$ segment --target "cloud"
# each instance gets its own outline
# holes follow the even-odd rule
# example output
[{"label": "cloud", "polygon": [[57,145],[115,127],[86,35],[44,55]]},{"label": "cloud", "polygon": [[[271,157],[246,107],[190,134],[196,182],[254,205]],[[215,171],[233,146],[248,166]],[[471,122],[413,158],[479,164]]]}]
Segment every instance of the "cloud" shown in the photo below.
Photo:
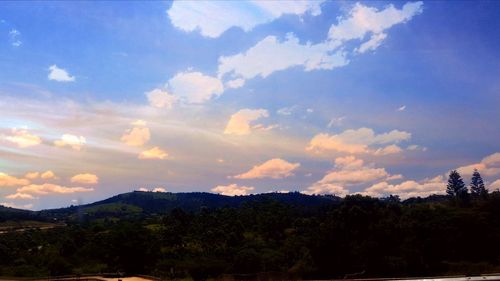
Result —
[{"label": "cloud", "polygon": [[24,193],[14,193],[16,194],[11,194],[4,197],[7,199],[16,199],[29,200],[36,199],[35,197],[30,194]]},{"label": "cloud", "polygon": [[31,134],[25,129],[21,129],[19,130],[14,128],[11,132],[13,133],[9,136],[5,137],[6,140],[17,145],[17,146],[21,148],[25,148],[38,145],[42,142],[41,138],[35,135]]},{"label": "cloud", "polygon": [[14,47],[19,47],[22,45],[22,41],[20,39],[21,34],[18,30],[14,29],[13,29],[9,31],[9,38],[10,44]]},{"label": "cloud", "polygon": [[224,195],[230,196],[247,195],[248,193],[249,192],[254,190],[256,188],[252,187],[243,186],[239,186],[236,184],[229,184],[231,185],[222,186],[224,185],[219,185],[211,189],[212,192],[218,193]]},{"label": "cloud", "polygon": [[29,172],[25,174],[25,178],[30,179],[30,180],[37,179],[40,175],[40,173],[38,172]]},{"label": "cloud", "polygon": [[224,134],[242,135],[246,135],[250,133],[254,129],[260,128],[258,125],[251,126],[251,123],[261,118],[265,118],[269,116],[268,110],[263,109],[241,109],[230,117],[230,119],[228,122],[224,131]]},{"label": "cloud", "polygon": [[168,157],[168,153],[158,147],[153,147],[153,148],[141,152],[138,157],[140,159],[157,159],[162,160],[167,158]]},{"label": "cloud", "polygon": [[49,70],[49,72],[48,79],[60,82],[73,82],[76,80],[74,76],[69,75],[69,74],[65,69],[59,68],[58,69],[57,65],[51,65],[48,70]]},{"label": "cloud", "polygon": [[495,176],[500,175],[500,153],[498,152],[488,156],[484,158],[478,163],[468,165],[457,168],[457,171],[464,177],[470,177],[475,169],[479,170],[480,174],[484,176]]},{"label": "cloud", "polygon": [[175,96],[188,103],[203,103],[209,100],[213,97],[219,96],[223,93],[224,89],[222,82],[217,78],[205,75],[199,72],[180,72],[168,81],[168,85]]},{"label": "cloud", "polygon": [[321,10],[320,6],[323,1],[282,1],[278,2],[256,1],[174,1],[167,13],[173,26],[187,32],[199,31],[204,37],[216,38],[232,27],[238,27],[247,32],[251,30],[258,25],[271,22],[285,14],[297,15],[301,16],[307,13],[316,16],[320,14]]},{"label": "cloud", "polygon": [[19,209],[29,209],[33,208],[33,204],[28,204],[20,205],[10,202],[0,202],[0,205],[2,205],[6,207],[14,208]]},{"label": "cloud", "polygon": [[121,141],[130,146],[142,146],[147,143],[150,139],[151,136],[149,128],[145,127],[134,127],[134,128],[126,130],[125,134],[121,137]]},{"label": "cloud", "polygon": [[301,165],[298,163],[291,163],[284,160],[277,158],[275,158],[253,167],[250,171],[232,177],[240,180],[241,179],[269,178],[278,179],[287,177],[295,175],[291,173]]},{"label": "cloud", "polygon": [[369,40],[361,44],[360,47],[355,49],[355,52],[361,53],[365,53],[367,51],[374,50],[378,48],[386,37],[387,37],[387,34],[381,33],[377,34],[373,34]]},{"label": "cloud", "polygon": [[425,147],[418,145],[413,144],[408,146],[407,147],[406,149],[410,151],[420,151],[424,152],[427,151],[427,147]]},{"label": "cloud", "polygon": [[30,181],[26,179],[17,178],[13,176],[11,176],[5,173],[0,172],[0,187],[5,187],[20,186],[30,184]]},{"label": "cloud", "polygon": [[146,126],[147,124],[147,122],[143,120],[139,120],[141,119],[134,121],[131,123],[131,125],[140,127],[141,126]]},{"label": "cloud", "polygon": [[64,194],[84,192],[90,192],[94,190],[93,188],[75,187],[70,187],[62,186],[54,184],[45,183],[43,184],[33,184],[27,185],[17,189],[17,193],[37,194],[44,195],[52,193],[60,194]]},{"label": "cloud", "polygon": [[444,194],[446,189],[446,184],[445,180],[443,176],[439,176],[431,179],[426,179],[420,182],[415,181],[411,180],[405,181],[399,184],[390,184],[385,181],[375,184],[364,190],[361,194],[370,196],[375,197],[382,197],[392,195],[397,195],[404,199],[412,197],[426,197],[435,194]]},{"label": "cloud", "polygon": [[406,105],[404,105],[400,107],[396,110],[399,111],[404,111],[406,109]]},{"label": "cloud", "polygon": [[306,190],[302,192],[309,195],[318,194],[330,194],[335,195],[340,197],[344,197],[349,194],[349,190],[348,190],[341,186],[332,184],[315,184],[311,186]]},{"label": "cloud", "polygon": [[381,148],[379,148],[372,153],[375,155],[385,155],[401,153],[403,150],[402,148],[394,144]]},{"label": "cloud", "polygon": [[82,173],[84,174],[78,174],[72,177],[71,180],[72,183],[89,184],[97,184],[99,180],[98,176],[94,174],[86,173]]},{"label": "cloud", "polygon": [[[386,183],[390,178],[366,188],[361,194],[376,197],[381,197],[391,195],[399,195],[403,200],[412,197],[426,197],[435,194],[444,194],[446,189],[447,181],[446,181],[448,174],[440,175],[433,178],[428,178],[420,181],[408,180],[398,184],[392,184]],[[500,175],[500,153],[494,153],[484,158],[478,163],[473,164],[460,167],[457,169],[462,176],[466,178],[471,176],[474,169],[478,169],[483,176],[496,176]],[[494,188],[495,184],[500,186],[500,180],[498,180],[490,185],[489,188]]]},{"label": "cloud", "polygon": [[225,83],[226,87],[229,88],[239,88],[244,86],[245,82],[245,80],[240,78],[238,79],[231,80]]},{"label": "cloud", "polygon": [[155,188],[151,191],[154,192],[167,192],[167,190],[166,189],[161,187],[156,187],[158,188]]},{"label": "cloud", "polygon": [[[251,79],[258,76],[265,78],[275,72],[285,70],[292,67],[301,67],[304,71],[321,70],[330,70],[350,64],[348,56],[376,50],[387,37],[386,30],[395,25],[404,23],[422,12],[422,2],[405,3],[401,10],[391,5],[382,10],[358,4],[354,5],[347,15],[339,18],[338,23],[331,25],[327,38],[323,41],[316,44],[309,42],[301,44],[298,38],[292,33],[288,33],[283,41],[274,36],[267,36],[244,52],[233,55],[219,57],[218,76],[221,80],[228,75],[232,79]],[[351,43],[352,39],[358,42]],[[368,40],[362,41],[368,36]]]},{"label": "cloud", "polygon": [[49,170],[45,172],[40,175],[40,178],[43,179],[47,180],[48,179],[57,179],[57,176],[51,171]]},{"label": "cloud", "polygon": [[294,110],[299,106],[295,105],[292,105],[294,106],[286,107],[282,108],[278,110],[277,111],[276,113],[280,115],[283,115],[288,116],[292,114]]},{"label": "cloud", "polygon": [[342,122],[347,118],[344,116],[340,116],[342,117],[336,117],[331,119],[329,122],[327,126],[329,128],[336,126],[340,126],[344,123]]},{"label": "cloud", "polygon": [[376,168],[372,165],[365,165],[364,161],[353,156],[348,156],[344,157],[335,158],[335,168],[329,172],[320,180],[309,186],[305,193],[310,194],[320,194],[325,193],[334,194],[338,196],[344,196],[350,192],[345,186],[364,184],[383,179],[384,180],[390,180],[402,178],[402,175],[391,175],[383,168]]},{"label": "cloud", "polygon": [[157,108],[165,108],[170,109],[177,100],[177,98],[173,95],[169,94],[166,90],[159,89],[155,89],[153,90],[145,93],[148,99],[150,105]]},{"label": "cloud", "polygon": [[85,137],[81,136],[78,136],[70,134],[63,134],[60,140],[58,140],[54,141],[54,145],[58,147],[63,147],[68,146],[75,150],[80,151],[83,146],[85,145],[86,141]]},{"label": "cloud", "polygon": [[333,47],[327,43],[321,43],[313,45],[312,43],[300,44],[299,40],[294,34],[289,33],[285,40],[281,41],[275,36],[268,36],[249,49],[245,52],[231,56],[223,56],[219,58],[218,75],[221,77],[228,75],[235,78],[244,79],[250,79],[258,76],[265,78],[274,72],[287,69],[294,66],[302,66],[306,72],[317,69],[326,69],[330,70],[336,67],[345,66],[348,62],[343,51],[331,53]]},{"label": "cloud", "polygon": [[500,179],[499,179],[495,181],[490,184],[489,187],[490,191],[500,190]]},{"label": "cloud", "polygon": [[400,152],[400,148],[394,145],[390,145],[380,149],[374,150],[372,146],[387,144],[393,144],[408,140],[411,138],[411,134],[405,131],[393,130],[387,133],[377,134],[372,129],[363,127],[358,129],[350,129],[335,135],[331,135],[324,133],[318,134],[312,138],[306,150],[318,153],[321,153],[327,151],[334,151],[352,154],[370,153],[377,155],[381,155]]},{"label": "cloud", "polygon": [[328,36],[330,40],[347,41],[356,39],[361,40],[365,38],[367,34],[372,34],[369,40],[364,42],[373,41],[375,36],[384,34],[384,31],[397,24],[404,23],[408,21],[414,16],[423,12],[423,3],[419,1],[420,2],[408,2],[400,9],[395,8],[392,4],[380,11],[375,8],[365,6],[357,2],[346,17],[341,17],[336,25],[332,25],[329,30]]}]

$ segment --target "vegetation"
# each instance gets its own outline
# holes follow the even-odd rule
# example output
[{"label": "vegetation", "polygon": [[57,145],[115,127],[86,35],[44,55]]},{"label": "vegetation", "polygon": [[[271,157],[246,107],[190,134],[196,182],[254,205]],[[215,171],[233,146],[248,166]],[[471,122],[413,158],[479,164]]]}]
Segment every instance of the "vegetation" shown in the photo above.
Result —
[{"label": "vegetation", "polygon": [[[58,221],[58,227],[43,230],[35,229],[3,233],[0,237],[0,276],[39,276],[122,271],[127,274],[149,274],[166,278],[191,278],[198,280],[217,277],[223,274],[255,274],[265,272],[278,272],[290,278],[392,277],[452,274],[476,274],[500,271],[500,192],[494,192],[486,196],[468,196],[468,190],[457,171],[452,171],[447,189],[449,195],[409,199],[401,202],[396,195],[380,199],[354,195],[342,199],[334,196],[310,196],[299,193],[280,194],[276,193],[233,197],[204,193],[166,193],[136,192],[119,195],[90,205],[37,212],[20,212],[6,208],[0,214],[8,213],[9,223],[19,214],[19,220]],[[477,178],[471,185],[471,194],[482,194],[487,191]]]}]

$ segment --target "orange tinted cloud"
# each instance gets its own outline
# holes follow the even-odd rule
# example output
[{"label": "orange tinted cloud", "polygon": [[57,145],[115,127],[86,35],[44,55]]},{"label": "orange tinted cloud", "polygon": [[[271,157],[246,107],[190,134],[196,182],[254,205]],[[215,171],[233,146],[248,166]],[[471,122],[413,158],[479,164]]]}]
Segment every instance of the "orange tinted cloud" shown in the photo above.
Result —
[{"label": "orange tinted cloud", "polygon": [[278,179],[291,176],[293,175],[292,171],[299,167],[301,165],[298,163],[291,163],[279,158],[275,158],[267,161],[259,165],[255,166],[249,171],[239,175],[234,176],[233,178],[242,179],[265,178],[271,178]]},{"label": "orange tinted cloud", "polygon": [[13,186],[19,186],[26,185],[30,183],[30,181],[26,179],[22,179],[11,176],[5,173],[0,173],[0,186],[10,187]]},{"label": "orange tinted cloud", "polygon": [[168,157],[168,153],[158,147],[154,147],[152,148],[144,151],[140,153],[138,158],[141,159],[157,159],[162,160],[167,158]]},{"label": "orange tinted cloud", "polygon": [[16,129],[12,129],[12,135],[6,137],[5,139],[15,144],[19,147],[21,148],[25,148],[38,145],[42,142],[41,138],[35,135],[31,134],[25,129],[18,130]]},{"label": "orange tinted cloud", "polygon": [[71,180],[72,183],[91,184],[97,184],[99,180],[98,176],[94,174],[86,173],[82,174],[78,174],[72,177]]}]

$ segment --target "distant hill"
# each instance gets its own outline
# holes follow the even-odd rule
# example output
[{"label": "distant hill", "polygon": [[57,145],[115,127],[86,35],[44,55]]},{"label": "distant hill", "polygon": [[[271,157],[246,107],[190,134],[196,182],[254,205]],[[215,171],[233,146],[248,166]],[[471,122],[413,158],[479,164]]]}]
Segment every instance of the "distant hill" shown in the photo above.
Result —
[{"label": "distant hill", "polygon": [[147,217],[152,215],[168,213],[174,209],[179,208],[189,212],[198,212],[204,209],[211,209],[227,207],[237,208],[243,204],[268,201],[275,201],[294,206],[300,205],[305,208],[318,208],[325,205],[340,202],[342,198],[329,195],[308,195],[297,192],[287,193],[270,193],[240,196],[226,196],[218,194],[200,192],[184,193],[156,192],[149,192],[135,191],[114,196],[107,199],[89,204],[64,208],[43,210],[38,212],[35,212],[40,219],[45,218],[70,219],[119,217],[136,218]]},{"label": "distant hill", "polygon": [[[137,219],[168,213],[174,209],[178,208],[188,212],[199,212],[204,209],[211,209],[227,207],[236,208],[242,205],[270,201],[274,201],[293,206],[299,206],[304,210],[309,210],[313,211],[327,205],[340,203],[342,198],[331,195],[307,195],[299,192],[281,193],[269,193],[239,196],[231,196],[202,192],[179,193],[163,192],[149,192],[135,191],[117,195],[107,199],[84,205],[38,211],[33,211],[17,209],[0,206],[0,222],[11,220],[32,220],[39,221],[70,220],[118,218]],[[411,198],[402,203],[409,204],[428,202],[434,202],[446,200],[446,196],[431,196],[427,198]]]}]

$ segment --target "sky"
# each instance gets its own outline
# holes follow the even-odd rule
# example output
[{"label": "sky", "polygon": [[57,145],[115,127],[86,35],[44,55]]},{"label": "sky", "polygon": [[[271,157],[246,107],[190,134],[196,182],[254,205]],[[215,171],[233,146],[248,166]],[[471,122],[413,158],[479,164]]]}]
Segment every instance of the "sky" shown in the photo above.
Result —
[{"label": "sky", "polygon": [[203,191],[235,196],[256,193],[297,191],[309,194],[359,194],[381,197],[396,194],[403,198],[444,193],[449,170],[458,169],[467,184],[474,168],[478,169],[490,190],[500,189],[500,35],[500,3],[493,1],[432,1],[428,2],[382,1],[269,1],[79,2],[50,1],[46,2],[0,2],[0,205],[36,210],[88,203],[133,190],[180,192]]}]

